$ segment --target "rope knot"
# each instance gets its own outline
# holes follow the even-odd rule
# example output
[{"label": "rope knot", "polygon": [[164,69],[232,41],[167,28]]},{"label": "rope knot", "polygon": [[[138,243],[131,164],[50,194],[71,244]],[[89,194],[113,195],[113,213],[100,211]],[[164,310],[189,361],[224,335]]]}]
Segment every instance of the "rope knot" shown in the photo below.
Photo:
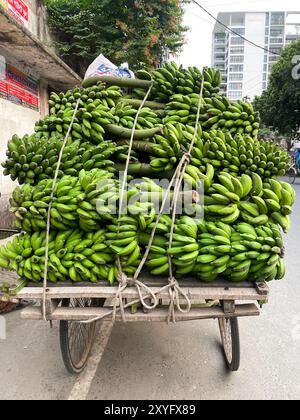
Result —
[{"label": "rope knot", "polygon": [[191,154],[192,153],[188,152],[184,154],[183,157],[185,161],[189,164],[191,159]]},{"label": "rope knot", "polygon": [[128,278],[127,281],[128,287],[135,287],[136,285],[136,279],[132,278]]},{"label": "rope knot", "polygon": [[119,285],[122,287],[127,287],[125,286],[129,285],[129,280],[126,274],[122,272],[120,272],[118,276]]}]

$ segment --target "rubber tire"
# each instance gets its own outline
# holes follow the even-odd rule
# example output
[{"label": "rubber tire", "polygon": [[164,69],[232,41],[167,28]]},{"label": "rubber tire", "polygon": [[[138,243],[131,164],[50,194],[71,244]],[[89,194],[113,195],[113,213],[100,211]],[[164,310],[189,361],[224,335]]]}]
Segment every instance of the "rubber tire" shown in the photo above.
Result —
[{"label": "rubber tire", "polygon": [[[87,357],[84,365],[79,369],[74,366],[70,353],[69,349],[68,328],[68,321],[60,321],[59,329],[60,341],[60,345],[63,362],[67,371],[72,375],[78,375],[83,372],[89,359],[90,351]],[[63,299],[62,302],[62,307],[69,307],[69,299]],[[97,301],[97,305],[92,306],[103,306],[105,300],[99,299]]]},{"label": "rubber tire", "polygon": [[230,318],[231,329],[232,349],[232,360],[231,362],[227,360],[227,357],[225,351],[224,346],[222,346],[223,350],[223,352],[226,364],[230,372],[236,372],[239,370],[240,366],[240,340],[239,329],[238,318]]},{"label": "rubber tire", "polygon": [[289,178],[289,182],[292,186],[294,184],[296,180],[297,172],[294,168],[290,168],[288,172],[287,171],[287,175]]}]

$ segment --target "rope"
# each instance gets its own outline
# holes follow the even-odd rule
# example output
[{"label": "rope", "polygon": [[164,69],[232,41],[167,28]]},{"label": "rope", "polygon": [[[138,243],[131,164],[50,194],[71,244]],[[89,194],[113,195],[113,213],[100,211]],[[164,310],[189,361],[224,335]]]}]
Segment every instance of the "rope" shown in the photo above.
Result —
[{"label": "rope", "polygon": [[[179,165],[179,169],[178,174],[176,177],[176,181],[174,191],[174,195],[172,203],[172,219],[169,242],[169,252],[172,247],[174,235],[174,231],[176,219],[176,210],[180,189],[187,166],[190,161],[191,155],[197,136],[199,125],[204,85],[204,79],[203,77],[201,85],[198,105],[196,121],[194,133],[193,137],[188,153],[184,154]],[[189,313],[191,309],[191,302],[187,295],[179,285],[177,281],[175,281],[175,285],[170,288],[170,306],[168,322],[176,322],[175,305],[179,311],[183,313]],[[168,255],[169,261],[169,284],[172,284],[174,280],[172,260],[173,256],[169,253]],[[183,296],[187,304],[187,308],[183,309],[180,304],[179,294]]]},{"label": "rope", "polygon": [[46,309],[47,287],[47,283],[49,250],[49,239],[51,224],[51,211],[57,179],[62,159],[64,149],[66,145],[72,129],[76,116],[80,102],[80,99],[78,99],[72,118],[71,122],[64,140],[60,151],[56,169],[53,181],[50,202],[48,208],[47,220],[46,231],[45,258],[45,265],[43,283],[42,313],[44,321],[47,321]]},{"label": "rope", "polygon": [[[120,228],[120,219],[122,215],[124,198],[125,191],[127,180],[128,172],[132,150],[133,148],[134,136],[139,116],[151,92],[153,85],[153,80],[136,114],[135,118],[131,132],[131,136],[129,144],[128,153],[123,176],[119,204],[118,233]],[[115,319],[117,307],[116,307],[118,300],[120,306],[123,322],[126,322],[126,319],[124,311],[123,299],[122,294],[128,286],[128,280],[127,276],[123,272],[122,265],[120,257],[118,256],[119,283],[119,288],[115,300],[114,312],[113,317]],[[131,287],[135,286],[136,287],[141,298],[140,300],[142,304],[146,309],[147,305],[143,298],[141,290],[142,284],[135,279],[135,281],[131,282]],[[154,307],[158,306],[155,299],[156,306]]]},{"label": "rope", "polygon": [[[114,305],[113,309],[103,314],[86,321],[78,321],[78,323],[87,324],[88,324],[102,320],[106,318],[107,317],[112,315],[113,319],[115,319],[116,315],[119,311],[123,312],[125,316],[125,310],[133,305],[138,304],[141,302],[139,296],[139,299],[137,299],[124,305],[123,301],[120,306],[117,306],[117,298],[114,304]],[[144,300],[149,299],[155,297],[158,301],[157,296],[164,292],[165,290],[169,290],[171,285],[171,287],[175,285],[175,280],[174,283],[169,284],[164,286],[155,292],[147,286],[140,282],[143,286],[149,290],[149,294],[143,297]],[[118,289],[116,296],[116,298],[119,292],[119,290]],[[126,287],[128,287],[128,279],[127,282]],[[122,314],[122,319],[124,323],[124,320],[123,316]],[[156,309],[151,307],[151,310]],[[119,283],[119,287],[120,289],[120,285]],[[125,321],[126,323],[126,319],[125,317]]]}]

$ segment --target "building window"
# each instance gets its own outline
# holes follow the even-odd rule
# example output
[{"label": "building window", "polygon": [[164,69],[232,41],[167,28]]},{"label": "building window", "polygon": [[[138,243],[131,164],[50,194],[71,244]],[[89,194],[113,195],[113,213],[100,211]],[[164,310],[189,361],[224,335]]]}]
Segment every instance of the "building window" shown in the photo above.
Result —
[{"label": "building window", "polygon": [[229,69],[230,72],[243,72],[244,68],[244,66],[242,65],[231,65]]},{"label": "building window", "polygon": [[230,83],[229,85],[229,89],[232,90],[242,90],[243,88],[243,84],[241,83]]},{"label": "building window", "polygon": [[263,82],[262,87],[263,90],[266,90],[267,88],[267,82]]},{"label": "building window", "polygon": [[266,13],[266,26],[269,26],[270,20],[270,13]]},{"label": "building window", "polygon": [[232,14],[231,17],[231,26],[244,26],[245,24],[245,15],[243,14]]},{"label": "building window", "polygon": [[229,76],[229,80],[232,81],[242,81],[243,79],[243,74],[241,73],[231,73]]},{"label": "building window", "polygon": [[231,45],[242,45],[240,46],[244,45],[244,41],[245,43],[244,39],[243,39],[239,37],[232,37],[231,40]]},{"label": "building window", "polygon": [[271,37],[282,37],[284,33],[283,29],[271,29],[270,34]]},{"label": "building window", "polygon": [[283,13],[272,13],[271,18],[271,25],[284,25],[285,23],[285,14]]},{"label": "building window", "polygon": [[244,54],[244,47],[233,47],[230,49],[230,53],[233,54]]},{"label": "building window", "polygon": [[242,92],[234,91],[229,91],[228,94],[228,98],[233,100],[237,100],[242,98]]},{"label": "building window", "polygon": [[283,37],[273,37],[271,38],[270,39],[270,44],[283,44]]},{"label": "building window", "polygon": [[230,61],[232,63],[243,63],[244,61],[244,56],[231,56]]},{"label": "building window", "polygon": [[235,37],[239,35],[242,36],[246,35],[245,34],[245,29],[243,28],[233,28],[232,30],[236,33],[233,33],[232,32],[231,37]]},{"label": "building window", "polygon": [[266,64],[264,64],[264,72],[267,72],[268,68],[268,65]]}]

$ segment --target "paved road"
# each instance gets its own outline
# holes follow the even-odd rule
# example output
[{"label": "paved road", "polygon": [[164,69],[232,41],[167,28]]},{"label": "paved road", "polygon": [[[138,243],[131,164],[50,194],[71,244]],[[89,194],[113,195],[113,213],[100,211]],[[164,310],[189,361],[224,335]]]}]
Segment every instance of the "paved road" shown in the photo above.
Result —
[{"label": "paved road", "polygon": [[[299,256],[300,214],[300,198],[294,209],[293,222],[293,229],[286,241],[287,254],[286,259],[288,269],[286,279],[282,282],[272,283],[270,303],[265,307],[260,318],[240,320],[240,328],[242,348],[242,363],[240,371],[235,374],[227,374],[220,350],[219,332],[215,321],[195,322],[173,326],[159,325],[118,325],[114,327],[109,341],[88,394],[89,399],[241,399],[300,399],[300,260]],[[18,313],[6,316],[8,336],[6,341],[0,341],[1,372],[0,377],[0,399],[68,399],[77,379],[66,374],[59,353],[57,324],[51,331],[41,322],[20,322]],[[300,183],[295,187],[300,197]]]}]

